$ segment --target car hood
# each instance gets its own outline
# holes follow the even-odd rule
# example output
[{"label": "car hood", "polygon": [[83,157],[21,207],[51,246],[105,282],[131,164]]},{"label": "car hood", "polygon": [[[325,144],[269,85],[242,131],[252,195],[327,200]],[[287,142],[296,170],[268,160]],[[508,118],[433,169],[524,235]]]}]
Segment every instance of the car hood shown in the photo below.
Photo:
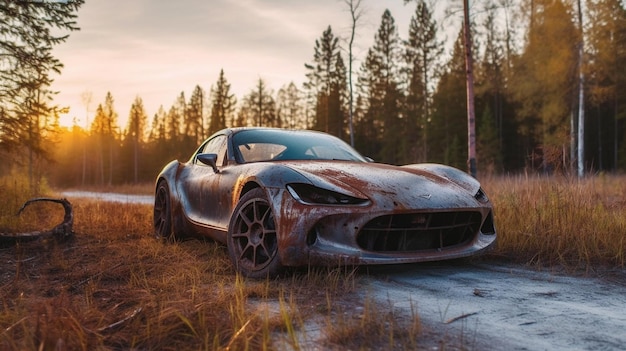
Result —
[{"label": "car hood", "polygon": [[[368,198],[378,205],[395,209],[434,208],[462,208],[475,207],[479,205],[474,196],[479,189],[479,182],[460,171],[446,166],[436,165],[415,165],[402,167],[376,163],[363,163],[339,161],[328,161],[312,162],[294,162],[289,166],[308,179],[313,185],[335,191],[362,198]],[[448,172],[440,172],[441,168]]]}]

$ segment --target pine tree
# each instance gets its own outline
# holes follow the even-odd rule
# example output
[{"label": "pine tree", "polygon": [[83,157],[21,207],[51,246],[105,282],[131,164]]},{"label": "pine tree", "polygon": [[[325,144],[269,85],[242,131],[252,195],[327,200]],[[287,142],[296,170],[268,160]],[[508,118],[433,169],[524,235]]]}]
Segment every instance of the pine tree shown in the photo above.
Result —
[{"label": "pine tree", "polygon": [[197,147],[198,145],[195,138],[192,134],[193,127],[190,123],[190,119],[188,116],[188,112],[189,112],[185,95],[183,90],[176,99],[172,107],[176,113],[171,115],[173,117],[175,116],[180,124],[180,133],[177,148],[182,152],[187,154]]},{"label": "pine tree", "polygon": [[60,73],[63,64],[51,54],[53,47],[65,41],[69,37],[62,32],[78,30],[75,20],[77,11],[84,2],[83,0],[52,1],[28,1],[0,0],[0,31],[1,35],[0,40],[0,150],[10,150],[20,145],[26,145],[32,154],[44,154],[48,147],[41,147],[45,144],[42,139],[47,129],[42,127],[51,125],[50,120],[61,111],[60,107],[49,105],[55,92],[48,88],[52,82],[51,73]]},{"label": "pine tree", "polygon": [[276,116],[276,112],[275,101],[271,94],[267,89],[265,83],[262,79],[259,79],[256,88],[251,91],[244,99],[243,103],[242,112],[244,115],[246,125],[250,125],[268,127],[281,127],[280,121]]},{"label": "pine tree", "polygon": [[[500,29],[498,25],[501,17],[506,17],[506,13],[502,16],[502,12],[507,11],[490,1],[485,4],[483,27],[483,49],[482,56],[477,60],[476,69],[476,90],[476,111],[489,111],[493,119],[498,143],[494,145],[501,155],[508,155],[502,158],[503,164],[497,166],[495,171],[501,171],[503,167],[509,168],[522,167],[524,162],[524,157],[518,153],[516,147],[518,139],[517,126],[513,117],[514,108],[509,100],[509,94],[506,83],[506,76],[508,68],[507,47],[507,38],[506,29]],[[480,128],[485,113],[477,116],[477,124]],[[481,161],[479,156],[478,163],[485,165],[484,159]]]},{"label": "pine tree", "polygon": [[[485,30],[485,47],[482,60],[478,61],[477,78],[477,99],[484,100],[489,107],[484,110],[493,111],[493,115],[497,116],[497,120],[501,121],[502,93],[504,89],[503,64],[504,60],[503,55],[504,50],[499,39],[499,34],[496,28],[496,16],[495,7],[491,6],[487,8],[485,21],[483,26]],[[498,127],[502,124],[498,122]]]},{"label": "pine tree", "polygon": [[308,79],[304,86],[315,98],[315,121],[313,127],[314,129],[327,132],[340,137],[344,136],[347,95],[347,78],[346,68],[342,58],[338,42],[338,38],[334,36],[330,25],[323,33],[321,38],[315,41],[314,55],[312,64],[305,64],[305,67],[308,71],[306,75]]},{"label": "pine tree", "polygon": [[115,159],[115,152],[118,145],[119,133],[118,115],[114,107],[114,100],[111,93],[107,91],[103,108],[103,117],[104,117],[102,130],[103,134],[103,155],[108,152],[108,183],[110,186],[113,182]]},{"label": "pine tree", "polygon": [[307,127],[302,104],[301,93],[294,83],[290,82],[287,86],[280,89],[277,94],[277,113],[282,122],[280,123],[285,127],[291,129],[307,129]]},{"label": "pine tree", "polygon": [[147,149],[145,153],[147,156],[142,166],[155,174],[176,154],[168,147],[166,128],[167,114],[162,105],[161,105],[153,117],[147,143]]},{"label": "pine tree", "polygon": [[197,85],[192,92],[189,102],[186,107],[185,122],[185,127],[186,129],[185,134],[189,137],[191,145],[197,145],[206,137],[204,134],[204,119],[205,93],[199,85]]},{"label": "pine tree", "polygon": [[429,132],[430,138],[429,160],[450,165],[462,169],[467,168],[467,150],[460,147],[462,145],[467,145],[467,111],[466,84],[463,29],[461,29],[455,43],[451,57],[445,66],[437,86],[436,92],[433,97],[433,114]]},{"label": "pine tree", "polygon": [[223,69],[222,68],[216,86],[211,90],[212,104],[211,109],[209,129],[207,134],[210,135],[222,129],[226,128],[234,113],[236,104],[236,99],[234,95],[230,93],[230,85],[227,81],[224,75]]},{"label": "pine tree", "polygon": [[597,156],[590,155],[594,164],[601,165],[605,162],[613,165],[614,171],[618,165],[622,151],[620,149],[620,137],[622,145],[626,145],[626,140],[622,138],[626,130],[626,99],[622,93],[626,88],[626,73],[623,66],[626,61],[626,9],[624,4],[618,0],[594,0],[587,2],[588,16],[587,40],[588,46],[588,65],[585,70],[588,77],[590,101],[598,116],[590,122],[596,124],[596,146]]},{"label": "pine tree", "polygon": [[166,135],[165,124],[167,117],[164,109],[162,105],[161,105],[155,114],[154,114],[148,136],[148,142],[164,142],[166,139]]},{"label": "pine tree", "polygon": [[375,41],[373,47],[369,49],[366,59],[361,68],[361,73],[359,79],[359,88],[363,97],[366,110],[362,121],[363,125],[358,127],[359,132],[356,136],[355,145],[367,154],[374,155],[382,162],[391,163],[397,163],[403,160],[403,150],[398,140],[402,140],[403,130],[401,116],[401,104],[403,98],[399,81],[401,68],[398,64],[401,60],[400,41],[394,19],[387,9],[383,14],[380,26],[375,36]]},{"label": "pine tree", "polygon": [[487,171],[487,173],[492,173],[501,171],[502,163],[502,154],[498,138],[496,126],[489,105],[486,105],[482,115],[479,120],[479,125],[477,133],[477,158],[481,165],[477,168]]},{"label": "pine tree", "polygon": [[139,162],[141,149],[145,141],[146,132],[147,116],[144,108],[142,99],[138,96],[137,96],[130,108],[126,138],[132,146],[132,151],[133,159],[132,163],[133,175],[133,180],[136,184],[139,180],[139,170],[140,166]]},{"label": "pine tree", "polygon": [[428,6],[424,0],[418,0],[415,12],[411,20],[409,30],[409,37],[405,44],[406,48],[407,74],[407,79],[409,83],[406,101],[407,134],[406,136],[408,144],[412,145],[409,157],[412,161],[424,161],[428,159],[428,142],[427,127],[430,116],[430,104],[432,96],[430,89],[437,71],[436,63],[438,58],[443,53],[443,44],[437,40],[437,24]]},{"label": "pine tree", "polygon": [[165,125],[166,141],[169,146],[170,150],[177,150],[182,148],[181,123],[182,116],[179,113],[179,111],[174,104],[170,108],[167,113]]},{"label": "pine tree", "polygon": [[96,184],[100,185],[104,184],[104,141],[103,143],[104,135],[104,118],[105,120],[103,105],[99,104],[96,109],[96,112],[90,129],[90,133],[92,140],[95,139],[95,147],[97,148],[97,152],[95,154],[97,166],[97,173],[95,181]]}]

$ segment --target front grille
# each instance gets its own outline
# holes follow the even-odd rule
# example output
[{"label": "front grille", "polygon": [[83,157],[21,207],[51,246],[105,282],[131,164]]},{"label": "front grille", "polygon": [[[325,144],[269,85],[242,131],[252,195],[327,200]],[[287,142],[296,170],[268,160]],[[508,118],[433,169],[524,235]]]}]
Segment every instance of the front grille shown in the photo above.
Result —
[{"label": "front grille", "polygon": [[461,211],[455,212],[421,213],[388,215],[375,218],[366,224],[357,236],[358,245],[364,250],[380,252],[388,252],[430,250],[441,249],[465,243],[471,240],[477,233],[481,224],[481,212]]}]

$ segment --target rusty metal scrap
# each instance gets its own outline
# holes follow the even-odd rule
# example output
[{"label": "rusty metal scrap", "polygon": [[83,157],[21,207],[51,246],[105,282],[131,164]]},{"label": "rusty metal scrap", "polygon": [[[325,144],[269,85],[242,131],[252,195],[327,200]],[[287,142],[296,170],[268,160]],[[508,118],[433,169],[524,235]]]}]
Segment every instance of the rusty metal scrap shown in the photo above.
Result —
[{"label": "rusty metal scrap", "polygon": [[0,239],[10,239],[14,240],[27,239],[34,239],[46,236],[51,236],[58,240],[64,240],[74,236],[73,227],[73,211],[71,203],[67,199],[47,198],[42,197],[40,198],[34,198],[25,202],[16,214],[18,217],[24,211],[26,207],[35,202],[44,202],[42,201],[58,203],[63,206],[65,212],[64,217],[62,222],[49,230],[36,231],[16,233],[0,233]]}]

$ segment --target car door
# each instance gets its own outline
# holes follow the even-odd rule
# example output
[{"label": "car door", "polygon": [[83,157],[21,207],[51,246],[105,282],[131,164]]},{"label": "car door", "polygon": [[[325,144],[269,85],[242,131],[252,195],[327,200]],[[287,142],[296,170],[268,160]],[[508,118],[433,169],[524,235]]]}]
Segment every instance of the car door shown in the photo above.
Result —
[{"label": "car door", "polygon": [[204,226],[223,229],[219,224],[221,195],[218,187],[221,174],[215,171],[211,165],[204,164],[198,160],[198,154],[217,154],[216,164],[217,170],[221,169],[224,165],[226,153],[226,141],[227,137],[224,135],[217,135],[207,141],[200,147],[195,155],[181,172],[179,179],[179,190],[181,194],[181,198],[185,200],[184,204],[187,215],[191,220]]}]

